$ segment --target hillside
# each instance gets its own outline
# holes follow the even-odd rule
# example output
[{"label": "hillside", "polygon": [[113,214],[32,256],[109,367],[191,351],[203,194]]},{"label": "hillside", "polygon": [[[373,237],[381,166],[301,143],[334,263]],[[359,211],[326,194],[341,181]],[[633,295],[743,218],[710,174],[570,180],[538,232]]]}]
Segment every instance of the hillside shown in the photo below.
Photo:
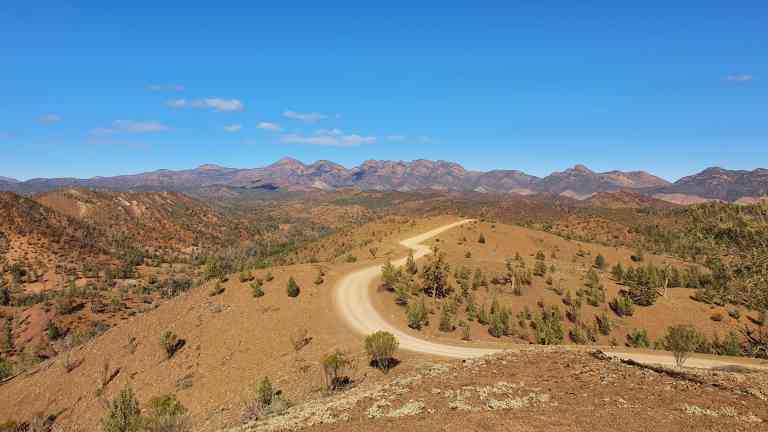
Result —
[{"label": "hillside", "polygon": [[252,237],[258,230],[232,215],[226,215],[201,202],[180,193],[170,192],[102,192],[85,189],[68,188],[35,195],[33,199],[46,207],[104,230],[111,238],[126,237],[147,249],[189,254],[195,250],[233,245]]},{"label": "hillside", "polygon": [[[529,430],[614,430],[617,421],[627,424],[627,430],[647,430],[651,425],[662,430],[751,430],[768,419],[768,412],[763,400],[768,391],[768,377],[747,360],[732,360],[741,367],[712,371],[646,369],[610,360],[591,347],[516,346],[513,337],[505,337],[505,344],[482,339],[479,327],[469,342],[455,339],[453,343],[469,346],[503,346],[510,351],[482,359],[450,361],[400,350],[396,355],[399,364],[387,375],[369,365],[360,335],[347,330],[334,305],[333,288],[342,276],[368,265],[382,265],[389,255],[400,256],[405,252],[397,241],[455,219],[441,218],[416,221],[391,220],[386,225],[372,225],[363,235],[381,236],[378,245],[384,255],[354,263],[321,263],[274,267],[251,272],[251,277],[262,282],[263,296],[255,296],[252,282],[239,280],[235,275],[224,282],[213,281],[163,303],[128,316],[103,333],[77,344],[67,337],[60,343],[64,353],[29,368],[0,386],[0,419],[30,420],[41,413],[68,430],[96,431],[109,403],[124,387],[132,388],[143,409],[153,397],[172,393],[189,411],[189,420],[195,431],[306,430],[388,430],[395,426],[415,429],[478,428],[507,431],[511,426]],[[503,239],[528,240],[518,248],[527,260],[532,248],[560,246],[562,274],[567,274],[570,249],[564,249],[559,238],[523,229],[487,224],[449,232],[433,241],[450,253],[450,262],[465,260],[478,266],[495,265],[494,257],[508,255],[507,249],[494,254]],[[341,371],[344,385],[329,391],[320,360],[337,348],[353,361]],[[274,414],[254,417],[255,389],[265,375],[280,392]],[[169,330],[185,341],[169,356],[161,344],[162,335]],[[295,299],[287,295],[286,287],[293,276],[301,291]],[[463,242],[462,237],[486,232],[486,243]],[[367,246],[350,246],[349,252],[361,257]],[[422,336],[432,341],[455,338],[426,333]],[[451,254],[474,249],[472,259]],[[504,298],[504,302],[518,303],[522,297]],[[429,258],[417,263],[421,269],[430,262]],[[525,290],[543,290],[536,285]]]}]

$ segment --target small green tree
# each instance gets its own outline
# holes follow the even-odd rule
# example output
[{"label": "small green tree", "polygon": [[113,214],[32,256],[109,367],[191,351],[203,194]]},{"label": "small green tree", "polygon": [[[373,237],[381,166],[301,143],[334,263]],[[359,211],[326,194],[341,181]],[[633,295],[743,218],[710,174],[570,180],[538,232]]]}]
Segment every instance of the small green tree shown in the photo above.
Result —
[{"label": "small green tree", "polygon": [[346,353],[338,349],[324,356],[321,360],[321,365],[323,369],[326,386],[326,389],[330,391],[342,389],[343,388],[350,384],[351,380],[347,373],[352,364],[351,360]]},{"label": "small green tree", "polygon": [[256,282],[252,282],[250,285],[252,292],[253,297],[257,297],[256,298],[264,296],[265,294],[262,288],[262,284],[257,281]]},{"label": "small green tree", "polygon": [[141,430],[142,426],[142,421],[139,403],[130,387],[126,387],[120,391],[118,395],[111,402],[108,413],[102,420],[102,425],[104,432],[137,432]]},{"label": "small green tree", "polygon": [[258,384],[256,390],[256,395],[258,403],[262,406],[268,406],[272,404],[275,395],[275,391],[269,379],[266,375]]},{"label": "small green tree", "polygon": [[300,288],[293,277],[291,276],[288,281],[287,286],[287,295],[290,297],[294,298],[299,296],[300,292]]},{"label": "small green tree", "polygon": [[673,353],[677,367],[682,367],[691,354],[698,346],[700,338],[694,327],[687,325],[677,325],[668,328],[665,336],[662,342],[662,346],[667,350]]},{"label": "small green tree", "polygon": [[418,273],[418,268],[412,251],[410,251],[407,258],[406,263],[406,270],[408,274],[414,275]]},{"label": "small green tree", "polygon": [[391,333],[383,331],[378,331],[365,338],[365,350],[371,358],[371,362],[384,372],[387,373],[393,363],[394,355],[399,345],[396,337]]},{"label": "small green tree", "polygon": [[619,295],[610,302],[610,308],[614,311],[618,317],[632,316],[634,313],[634,306],[633,302],[631,298],[625,295]]},{"label": "small green tree", "polygon": [[428,311],[423,297],[419,297],[419,301],[407,303],[406,314],[409,327],[418,330],[428,325]]},{"label": "small green tree", "polygon": [[603,255],[599,254],[598,254],[595,259],[595,267],[601,270],[603,270],[606,266],[606,261]]},{"label": "small green tree", "polygon": [[613,277],[616,282],[622,282],[623,280],[624,274],[624,270],[621,264],[622,263],[617,263],[612,267],[611,272],[611,273]]},{"label": "small green tree", "polygon": [[603,310],[600,314],[595,316],[598,331],[603,335],[607,336],[611,333],[612,329],[612,324],[607,312]]},{"label": "small green tree", "polygon": [[443,332],[451,332],[455,330],[453,322],[453,312],[450,307],[446,304],[444,304],[441,309],[440,319],[439,324],[439,330]]}]

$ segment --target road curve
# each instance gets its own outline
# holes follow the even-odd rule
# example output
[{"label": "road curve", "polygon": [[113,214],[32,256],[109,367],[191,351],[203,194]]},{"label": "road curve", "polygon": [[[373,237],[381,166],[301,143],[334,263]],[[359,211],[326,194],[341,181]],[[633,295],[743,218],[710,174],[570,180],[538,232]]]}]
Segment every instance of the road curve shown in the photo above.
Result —
[{"label": "road curve", "polygon": [[[475,358],[499,352],[500,350],[465,347],[430,342],[413,336],[398,329],[383,318],[374,308],[369,293],[369,288],[376,278],[380,276],[382,266],[378,264],[355,271],[343,277],[336,286],[336,306],[340,314],[354,330],[361,334],[366,335],[380,330],[389,332],[396,336],[400,343],[400,348],[410,351],[452,358]],[[404,246],[413,250],[414,259],[418,259],[431,253],[431,248],[420,243],[441,233],[468,222],[472,220],[464,220],[440,227],[400,242]],[[398,267],[403,266],[408,258],[404,257],[391,263]]]}]

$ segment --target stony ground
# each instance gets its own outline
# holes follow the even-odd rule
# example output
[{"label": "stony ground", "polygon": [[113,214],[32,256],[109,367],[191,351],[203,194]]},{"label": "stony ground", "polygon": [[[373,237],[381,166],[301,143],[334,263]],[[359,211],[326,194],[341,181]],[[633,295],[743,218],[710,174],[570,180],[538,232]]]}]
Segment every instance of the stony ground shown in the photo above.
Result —
[{"label": "stony ground", "polygon": [[423,363],[412,372],[397,377],[386,383],[362,385],[348,391],[321,397],[293,407],[282,415],[271,417],[234,429],[229,432],[294,430],[325,431],[390,431],[394,428],[405,430],[486,431],[491,430],[518,431],[542,430],[553,431],[646,431],[677,431],[682,430],[737,431],[768,430],[768,373],[744,371],[680,371],[660,372],[625,364],[587,352],[574,352],[562,348],[530,347],[481,359],[443,363]]}]

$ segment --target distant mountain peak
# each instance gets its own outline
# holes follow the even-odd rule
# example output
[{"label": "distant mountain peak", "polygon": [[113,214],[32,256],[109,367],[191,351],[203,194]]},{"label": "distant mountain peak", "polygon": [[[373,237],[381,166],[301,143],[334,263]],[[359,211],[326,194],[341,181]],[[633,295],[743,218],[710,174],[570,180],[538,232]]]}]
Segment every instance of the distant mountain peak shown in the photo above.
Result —
[{"label": "distant mountain peak", "polygon": [[17,179],[8,177],[0,176],[0,181],[2,181],[10,183],[19,183],[19,181]]},{"label": "distant mountain peak", "polygon": [[594,172],[584,165],[582,164],[577,164],[570,170],[574,171],[587,174],[593,174]]}]

